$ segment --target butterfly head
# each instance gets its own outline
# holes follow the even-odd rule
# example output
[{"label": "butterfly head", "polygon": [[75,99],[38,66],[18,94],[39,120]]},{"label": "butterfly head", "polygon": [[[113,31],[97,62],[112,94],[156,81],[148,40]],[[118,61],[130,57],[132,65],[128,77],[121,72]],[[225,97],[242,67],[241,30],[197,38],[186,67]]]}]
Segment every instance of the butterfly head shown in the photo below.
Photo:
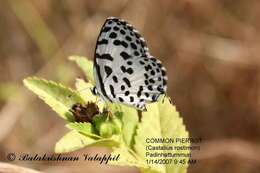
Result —
[{"label": "butterfly head", "polygon": [[96,86],[94,86],[91,90],[92,94],[94,95],[98,95],[98,92]]}]

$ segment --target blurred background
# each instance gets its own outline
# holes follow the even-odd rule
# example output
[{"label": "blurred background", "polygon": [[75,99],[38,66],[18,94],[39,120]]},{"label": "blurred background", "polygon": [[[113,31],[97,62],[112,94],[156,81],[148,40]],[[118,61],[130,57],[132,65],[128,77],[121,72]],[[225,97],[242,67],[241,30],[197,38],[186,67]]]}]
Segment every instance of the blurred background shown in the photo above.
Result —
[{"label": "blurred background", "polygon": [[[26,1],[12,0],[8,0],[0,2],[0,128],[0,149],[1,161],[5,161],[5,155],[10,152],[23,153],[51,153],[57,140],[68,131],[64,126],[64,121],[60,118],[45,104],[23,86],[22,81],[27,76],[37,76],[63,83],[72,87],[76,77],[84,77],[82,72],[75,65],[66,58],[70,55],[82,55],[93,59],[95,45],[98,34],[103,23],[108,16],[116,16],[127,20],[137,28],[146,40],[152,54],[160,59],[166,67],[169,79],[168,92],[181,115],[191,136],[204,139],[200,151],[193,154],[198,163],[189,167],[188,173],[259,173],[260,169],[260,55],[260,1],[256,0],[166,0],[162,1],[134,0],[112,0],[108,1],[64,0],[57,1],[47,0],[30,0]],[[56,172],[109,172],[138,172],[133,168],[122,168],[103,166],[87,162],[81,164],[69,163],[59,163],[11,162],[15,164],[51,173]],[[97,148],[92,148],[83,152],[95,152]]]}]

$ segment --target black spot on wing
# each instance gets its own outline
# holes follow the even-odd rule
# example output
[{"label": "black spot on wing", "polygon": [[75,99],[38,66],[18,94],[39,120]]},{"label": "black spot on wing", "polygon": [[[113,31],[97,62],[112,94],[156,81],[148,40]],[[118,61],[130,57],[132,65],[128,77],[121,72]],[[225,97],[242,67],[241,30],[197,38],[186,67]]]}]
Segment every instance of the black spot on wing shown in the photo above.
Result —
[{"label": "black spot on wing", "polygon": [[117,18],[112,18],[114,19],[110,19],[115,22],[119,22],[119,19]]},{"label": "black spot on wing", "polygon": [[132,43],[130,44],[133,49],[137,49],[137,47],[135,43]]},{"label": "black spot on wing", "polygon": [[113,61],[113,57],[109,54],[105,54],[99,55],[97,52],[96,54],[96,58],[102,59],[106,60]]},{"label": "black spot on wing", "polygon": [[153,57],[149,58],[154,62],[158,61],[157,60],[157,59]]},{"label": "black spot on wing", "polygon": [[124,99],[120,97],[118,97],[118,98],[120,102],[124,102]]},{"label": "black spot on wing", "polygon": [[125,38],[127,39],[125,40],[132,41],[132,38],[131,37],[127,35]]},{"label": "black spot on wing", "polygon": [[137,94],[138,97],[142,96],[141,95],[141,91],[138,91]]},{"label": "black spot on wing", "polygon": [[113,43],[115,46],[120,46],[120,45],[124,47],[125,48],[129,47],[128,46],[127,42],[118,40],[114,40]]},{"label": "black spot on wing", "polygon": [[149,85],[148,88],[148,90],[152,91],[153,89],[152,85]]},{"label": "black spot on wing", "polygon": [[118,80],[116,76],[113,76],[112,78],[115,83],[118,83]]},{"label": "black spot on wing", "polygon": [[120,30],[119,29],[119,27],[115,26],[112,28],[116,31]]},{"label": "black spot on wing", "polygon": [[149,65],[145,66],[145,70],[148,71],[152,69],[152,67],[149,63]]},{"label": "black spot on wing", "polygon": [[160,84],[157,88],[157,89],[160,93],[164,93],[164,90],[162,86]]},{"label": "black spot on wing", "polygon": [[131,93],[128,91],[127,90],[124,94],[126,95],[124,96],[127,96]]},{"label": "black spot on wing", "polygon": [[140,97],[142,93],[143,89],[143,86],[140,86],[138,92],[137,91],[137,96]]},{"label": "black spot on wing", "polygon": [[121,34],[125,35],[126,33],[122,28],[120,31]]},{"label": "black spot on wing", "polygon": [[140,54],[138,51],[134,51],[134,55],[137,56],[141,55]]},{"label": "black spot on wing", "polygon": [[127,72],[126,71],[126,67],[125,66],[121,66],[120,68],[123,73]]},{"label": "black spot on wing", "polygon": [[152,64],[155,68],[156,67],[156,63],[154,62],[152,62]]},{"label": "black spot on wing", "polygon": [[166,85],[167,83],[167,82],[164,78],[163,80],[163,85]]},{"label": "black spot on wing", "polygon": [[134,63],[131,61],[127,61],[128,66],[129,65],[132,65]]},{"label": "black spot on wing", "polygon": [[150,74],[153,75],[155,75],[155,71],[153,70],[151,70]]},{"label": "black spot on wing", "polygon": [[138,38],[140,38],[141,37],[140,33],[136,32],[134,32],[135,36]]},{"label": "black spot on wing", "polygon": [[140,60],[139,62],[142,66],[143,65],[146,63]]},{"label": "black spot on wing", "polygon": [[122,20],[119,22],[123,25],[126,25],[126,21]]},{"label": "black spot on wing", "polygon": [[132,68],[128,68],[127,71],[128,74],[133,74],[133,69]]},{"label": "black spot on wing", "polygon": [[130,56],[127,52],[123,51],[120,53],[120,56],[125,60],[129,59],[130,57],[131,59],[131,54]]},{"label": "black spot on wing", "polygon": [[163,69],[162,71],[162,75],[165,76],[166,76],[166,73]]},{"label": "black spot on wing", "polygon": [[104,44],[108,44],[108,40],[106,39],[102,39],[101,41],[97,41],[97,44],[100,45]]},{"label": "black spot on wing", "polygon": [[117,46],[121,44],[121,41],[119,40],[115,40],[114,39],[113,44]]},{"label": "black spot on wing", "polygon": [[123,80],[129,88],[130,86],[131,88],[131,84],[129,80],[125,77],[121,80]]},{"label": "black spot on wing", "polygon": [[120,68],[123,73],[133,74],[131,73],[133,73],[133,69],[131,67],[127,68],[125,66],[121,66]]},{"label": "black spot on wing", "polygon": [[108,66],[104,66],[105,74],[106,72],[107,77],[110,77],[108,76],[112,73],[112,69]]},{"label": "black spot on wing", "polygon": [[107,32],[111,30],[111,27],[104,27],[102,30],[102,32]]},{"label": "black spot on wing", "polygon": [[128,25],[127,28],[131,31],[133,31],[133,26]]},{"label": "black spot on wing", "polygon": [[123,41],[121,41],[121,45],[126,48],[128,47],[128,46],[127,42]]},{"label": "black spot on wing", "polygon": [[117,36],[118,35],[114,32],[111,32],[109,36],[111,38],[116,38]]},{"label": "black spot on wing", "polygon": [[152,102],[154,102],[158,100],[159,95],[153,95],[152,98]]},{"label": "black spot on wing", "polygon": [[149,79],[149,82],[154,84],[156,82],[152,79]]},{"label": "black spot on wing", "polygon": [[115,98],[116,96],[114,92],[114,87],[111,85],[109,85],[110,89],[110,91],[113,97]]},{"label": "black spot on wing", "polygon": [[147,47],[146,41],[145,43],[142,39],[141,42],[140,42],[142,47],[144,48]]}]

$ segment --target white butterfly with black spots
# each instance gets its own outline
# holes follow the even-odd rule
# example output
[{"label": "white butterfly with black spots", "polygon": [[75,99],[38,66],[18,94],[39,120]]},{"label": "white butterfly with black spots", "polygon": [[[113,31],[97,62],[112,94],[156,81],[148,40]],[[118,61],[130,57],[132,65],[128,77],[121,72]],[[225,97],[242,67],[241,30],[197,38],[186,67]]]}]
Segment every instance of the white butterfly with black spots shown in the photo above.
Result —
[{"label": "white butterfly with black spots", "polygon": [[129,105],[141,110],[146,110],[145,103],[156,102],[161,94],[165,94],[167,88],[166,84],[167,82],[166,69],[162,66],[161,62],[152,56],[149,52],[145,41],[134,27],[124,20],[114,17],[108,17],[103,25],[97,40],[94,61],[94,76],[96,84],[93,90],[93,93],[99,95],[103,101],[107,101]]}]

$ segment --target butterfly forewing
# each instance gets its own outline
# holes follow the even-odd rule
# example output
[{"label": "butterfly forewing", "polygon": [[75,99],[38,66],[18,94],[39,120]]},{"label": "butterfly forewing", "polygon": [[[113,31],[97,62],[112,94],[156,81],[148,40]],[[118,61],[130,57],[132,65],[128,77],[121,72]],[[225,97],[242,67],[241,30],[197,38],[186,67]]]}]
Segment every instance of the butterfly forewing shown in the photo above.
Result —
[{"label": "butterfly forewing", "polygon": [[116,18],[108,18],[102,28],[97,41],[94,64],[94,73],[98,92],[104,100],[108,100],[112,102],[119,102],[136,107],[137,108],[143,110],[145,109],[145,103],[157,101],[159,95],[166,92],[166,82],[167,78],[165,72],[165,68],[162,66],[160,61],[152,57],[149,53],[144,40],[135,28],[123,20]]}]

